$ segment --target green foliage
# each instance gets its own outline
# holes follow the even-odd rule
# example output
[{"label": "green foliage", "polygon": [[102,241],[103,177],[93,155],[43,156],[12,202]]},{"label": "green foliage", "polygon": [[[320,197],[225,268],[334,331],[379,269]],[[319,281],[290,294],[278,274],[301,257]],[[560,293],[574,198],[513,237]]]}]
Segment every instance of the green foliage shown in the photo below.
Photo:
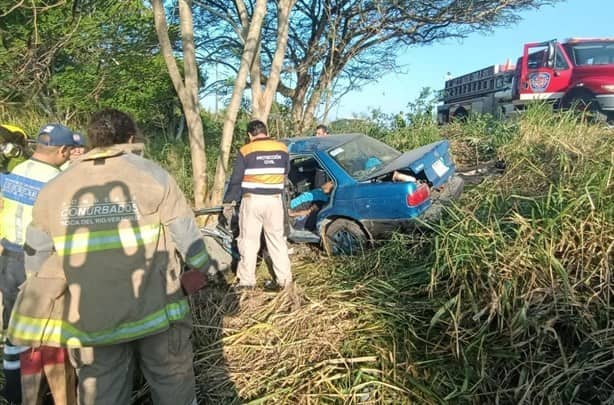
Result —
[{"label": "green foliage", "polygon": [[[334,273],[340,290],[354,289],[354,303],[373,324],[386,324],[385,329],[365,333],[364,339],[373,342],[373,348],[355,347],[352,354],[390,353],[390,357],[382,357],[382,370],[395,370],[385,375],[388,384],[410,392],[419,403],[606,403],[611,401],[613,364],[609,329],[614,310],[610,297],[610,269],[614,263],[614,214],[611,152],[614,138],[600,127],[578,124],[573,116],[566,114],[553,115],[539,106],[531,109],[504,133],[489,134],[488,138],[508,167],[503,177],[490,179],[465,194],[459,204],[450,208],[441,222],[430,226],[427,232],[407,236],[397,235],[388,244],[358,260],[336,267]],[[483,138],[484,121],[463,126]],[[382,393],[392,394],[391,389],[382,389]]]},{"label": "green foliage", "polygon": [[372,110],[369,118],[336,121],[331,124],[332,133],[356,132],[366,134],[382,141],[402,151],[409,150],[441,139],[441,130],[434,121],[432,114],[435,98],[434,92],[429,88],[423,88],[419,96],[415,101],[408,103],[408,111],[395,114],[387,114],[377,109]]},{"label": "green foliage", "polygon": [[[371,134],[403,150],[441,138],[450,139],[455,160],[474,164],[497,158],[506,162],[506,172],[466,191],[460,202],[448,208],[440,223],[430,224],[410,235],[393,235],[386,243],[358,258],[336,259],[313,257],[292,267],[299,286],[296,295],[254,295],[242,301],[240,310],[228,302],[233,294],[203,294],[211,305],[194,306],[198,325],[195,335],[196,370],[200,395],[212,401],[225,401],[217,388],[230,389],[234,383],[243,401],[290,403],[462,403],[611,403],[614,385],[611,324],[614,316],[611,294],[614,236],[614,176],[612,156],[614,141],[610,130],[586,124],[572,113],[552,113],[547,105],[533,105],[515,121],[499,122],[488,116],[473,116],[466,122],[437,127],[430,121],[406,113],[388,116],[374,111],[371,119],[334,124],[333,132],[358,131]],[[149,133],[147,154],[169,170],[189,197],[192,193],[190,152],[183,135],[178,138],[163,131]],[[222,125],[221,117],[203,113],[210,174],[214,171]],[[0,121],[19,124],[32,134],[48,119],[35,111],[21,110],[19,115],[0,110]],[[236,130],[233,151],[243,144],[248,114],[241,114]],[[232,307],[233,315],[222,324],[223,310]],[[218,359],[223,358],[232,378],[224,373]],[[84,128],[82,121],[69,122],[76,129]]]},{"label": "green foliage", "polygon": [[80,2],[72,1],[49,8],[42,2],[33,2],[33,7],[18,7],[2,20],[0,27],[4,36],[0,46],[0,78],[5,85],[0,90],[0,97],[9,103],[28,108],[40,109],[46,114],[62,121],[69,117],[84,122],[92,111],[109,106],[131,113],[143,128],[172,131],[181,113],[178,101],[163,60],[157,53],[157,43],[151,11],[143,2],[130,0],[118,2]]},{"label": "green foliage", "polygon": [[179,186],[184,192],[189,202],[193,199],[193,187],[191,161],[191,156],[189,146],[183,141],[170,139],[163,136],[154,136],[147,139],[145,156],[157,162],[169,172],[174,178]]},{"label": "green foliage", "polygon": [[[488,117],[476,117],[466,123],[440,127],[440,132],[451,140],[455,153],[470,140],[478,147],[480,160],[496,156],[507,163],[506,172],[467,191],[459,203],[448,208],[440,223],[429,224],[410,235],[396,234],[378,248],[358,257],[338,259],[310,256],[292,267],[298,283],[294,293],[270,296],[256,292],[242,297],[240,307],[230,302],[232,294],[205,295],[219,304],[198,305],[196,320],[217,333],[197,332],[196,359],[201,396],[213,402],[233,392],[240,392],[240,402],[421,404],[566,403],[588,404],[612,402],[614,359],[612,352],[611,324],[614,311],[611,301],[611,269],[613,265],[614,221],[612,152],[614,139],[606,129],[581,123],[571,114],[555,114],[536,104],[514,122],[499,123]],[[231,379],[217,366],[221,355]],[[383,128],[383,137],[405,128]],[[222,321],[220,313],[226,310],[233,314]],[[219,390],[211,388],[210,380],[218,381]],[[255,369],[260,378],[252,379]]]}]

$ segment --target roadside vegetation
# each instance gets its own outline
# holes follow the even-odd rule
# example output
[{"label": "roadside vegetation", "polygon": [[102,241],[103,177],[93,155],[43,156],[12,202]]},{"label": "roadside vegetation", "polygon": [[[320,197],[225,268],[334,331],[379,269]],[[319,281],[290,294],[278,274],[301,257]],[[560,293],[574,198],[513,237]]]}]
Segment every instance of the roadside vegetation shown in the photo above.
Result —
[{"label": "roadside vegetation", "polygon": [[[228,392],[251,403],[604,403],[612,402],[614,362],[612,351],[612,268],[614,261],[614,138],[609,130],[581,122],[573,114],[553,114],[542,107],[534,107],[515,122],[497,123],[479,118],[464,125],[441,127],[441,136],[450,136],[465,160],[497,158],[505,162],[506,170],[468,190],[458,205],[449,208],[443,220],[422,234],[394,236],[388,243],[359,257],[342,259],[308,258],[294,265],[298,288],[294,294],[275,296],[255,293],[236,304],[207,294],[197,316],[197,363],[203,395],[213,400]],[[223,329],[210,330],[211,320]]]},{"label": "roadside vegetation", "polygon": [[[409,235],[397,234],[380,246],[354,258],[328,258],[315,248],[297,255],[293,270],[298,284],[293,292],[278,295],[254,292],[240,298],[217,287],[207,288],[194,303],[195,361],[200,397],[212,403],[391,403],[612,403],[614,382],[612,282],[614,259],[614,133],[607,129],[584,122],[571,113],[554,114],[543,106],[535,106],[513,121],[501,122],[478,116],[466,123],[437,127],[414,112],[387,117],[377,113],[368,119],[332,125],[334,129],[363,131],[403,150],[441,138],[450,139],[457,165],[469,171],[494,161],[503,162],[505,169],[468,188],[457,205],[448,208],[440,223],[430,224],[426,230]],[[182,141],[159,137],[149,141],[148,154],[166,166],[189,192],[189,150]],[[32,132],[40,123],[33,117],[31,122],[19,120]],[[136,392],[136,402],[141,403],[147,389]],[[260,266],[261,279],[267,276],[265,266]]]},{"label": "roadside vegetation", "polygon": [[614,263],[614,138],[611,130],[588,124],[570,113],[553,114],[543,106],[535,106],[516,121],[497,122],[484,117],[440,128],[425,123],[381,130],[380,136],[395,146],[413,145],[414,139],[450,138],[458,163],[469,169],[493,160],[505,162],[505,170],[468,189],[458,204],[449,208],[441,222],[418,234],[394,236],[385,244],[358,257],[331,260],[315,250],[298,259],[294,268],[298,286],[292,294],[273,295],[255,292],[240,299],[212,288],[203,294],[195,312],[196,367],[202,397],[214,402],[287,403],[580,403],[612,403],[614,363],[612,352],[612,267]]},{"label": "roadside vegetation", "polygon": [[[447,208],[441,221],[409,235],[398,234],[360,256],[327,259],[318,248],[304,249],[294,257],[295,291],[275,295],[256,292],[240,297],[211,286],[193,301],[195,359],[199,396],[204,403],[371,404],[504,403],[614,403],[614,369],[611,292],[614,243],[613,131],[585,122],[573,113],[554,113],[546,106],[533,106],[516,119],[502,122],[485,115],[439,127],[432,123],[431,109],[436,95],[426,88],[406,112],[389,115],[374,110],[369,117],[332,122],[332,133],[363,132],[404,151],[440,139],[448,139],[457,164],[469,184],[460,202]],[[128,0],[120,2],[38,1],[18,2],[3,14],[0,48],[0,122],[17,124],[33,136],[42,124],[55,120],[83,132],[90,113],[108,105],[131,113],[144,131],[147,155],[169,170],[194,206],[215,205],[220,201],[229,161],[245,139],[245,125],[251,117],[265,120],[274,136],[308,135],[320,117],[326,118],[344,95],[398,68],[397,56],[417,47],[514,24],[522,11],[554,4],[559,0],[520,0],[432,3],[346,0],[340,8],[321,0],[174,2]],[[215,94],[215,114],[202,111],[198,100]],[[147,403],[147,386],[135,391],[135,403]]]}]

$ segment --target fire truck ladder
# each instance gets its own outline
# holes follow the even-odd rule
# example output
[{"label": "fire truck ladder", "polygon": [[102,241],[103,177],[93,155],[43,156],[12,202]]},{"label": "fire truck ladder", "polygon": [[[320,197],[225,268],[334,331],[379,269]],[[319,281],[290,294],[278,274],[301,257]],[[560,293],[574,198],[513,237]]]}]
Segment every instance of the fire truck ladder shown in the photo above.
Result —
[{"label": "fire truck ladder", "polygon": [[483,96],[506,89],[511,83],[514,73],[513,69],[503,70],[497,64],[486,68],[446,81],[445,85],[443,101],[447,103],[457,102]]}]

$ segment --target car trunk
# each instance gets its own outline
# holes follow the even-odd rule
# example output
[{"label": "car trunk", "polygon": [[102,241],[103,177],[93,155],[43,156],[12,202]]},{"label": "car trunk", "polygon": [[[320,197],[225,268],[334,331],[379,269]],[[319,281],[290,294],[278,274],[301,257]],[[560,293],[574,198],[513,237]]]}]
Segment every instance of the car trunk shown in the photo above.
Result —
[{"label": "car trunk", "polygon": [[395,159],[369,175],[365,180],[372,180],[377,179],[384,180],[396,171],[410,174],[420,180],[426,180],[432,187],[436,188],[441,186],[455,173],[455,167],[449,153],[449,142],[446,140],[442,140],[412,150],[404,153]]}]

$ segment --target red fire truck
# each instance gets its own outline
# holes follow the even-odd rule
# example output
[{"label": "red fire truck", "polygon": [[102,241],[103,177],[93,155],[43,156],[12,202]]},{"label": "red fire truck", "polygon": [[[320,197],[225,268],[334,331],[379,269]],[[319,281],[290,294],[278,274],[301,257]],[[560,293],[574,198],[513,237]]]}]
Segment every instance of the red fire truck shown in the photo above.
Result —
[{"label": "red fire truck", "polygon": [[515,65],[508,63],[501,65],[495,65],[461,76],[446,80],[441,100],[443,104],[438,106],[438,123],[445,123],[455,118],[464,119],[471,113],[489,113],[499,117],[508,116],[525,107],[527,103],[533,100],[549,100],[555,108],[579,108],[590,111],[596,118],[614,121],[614,38],[592,38],[578,39],[574,38],[560,43],[555,40],[539,43],[531,43],[524,45],[524,52]]}]

